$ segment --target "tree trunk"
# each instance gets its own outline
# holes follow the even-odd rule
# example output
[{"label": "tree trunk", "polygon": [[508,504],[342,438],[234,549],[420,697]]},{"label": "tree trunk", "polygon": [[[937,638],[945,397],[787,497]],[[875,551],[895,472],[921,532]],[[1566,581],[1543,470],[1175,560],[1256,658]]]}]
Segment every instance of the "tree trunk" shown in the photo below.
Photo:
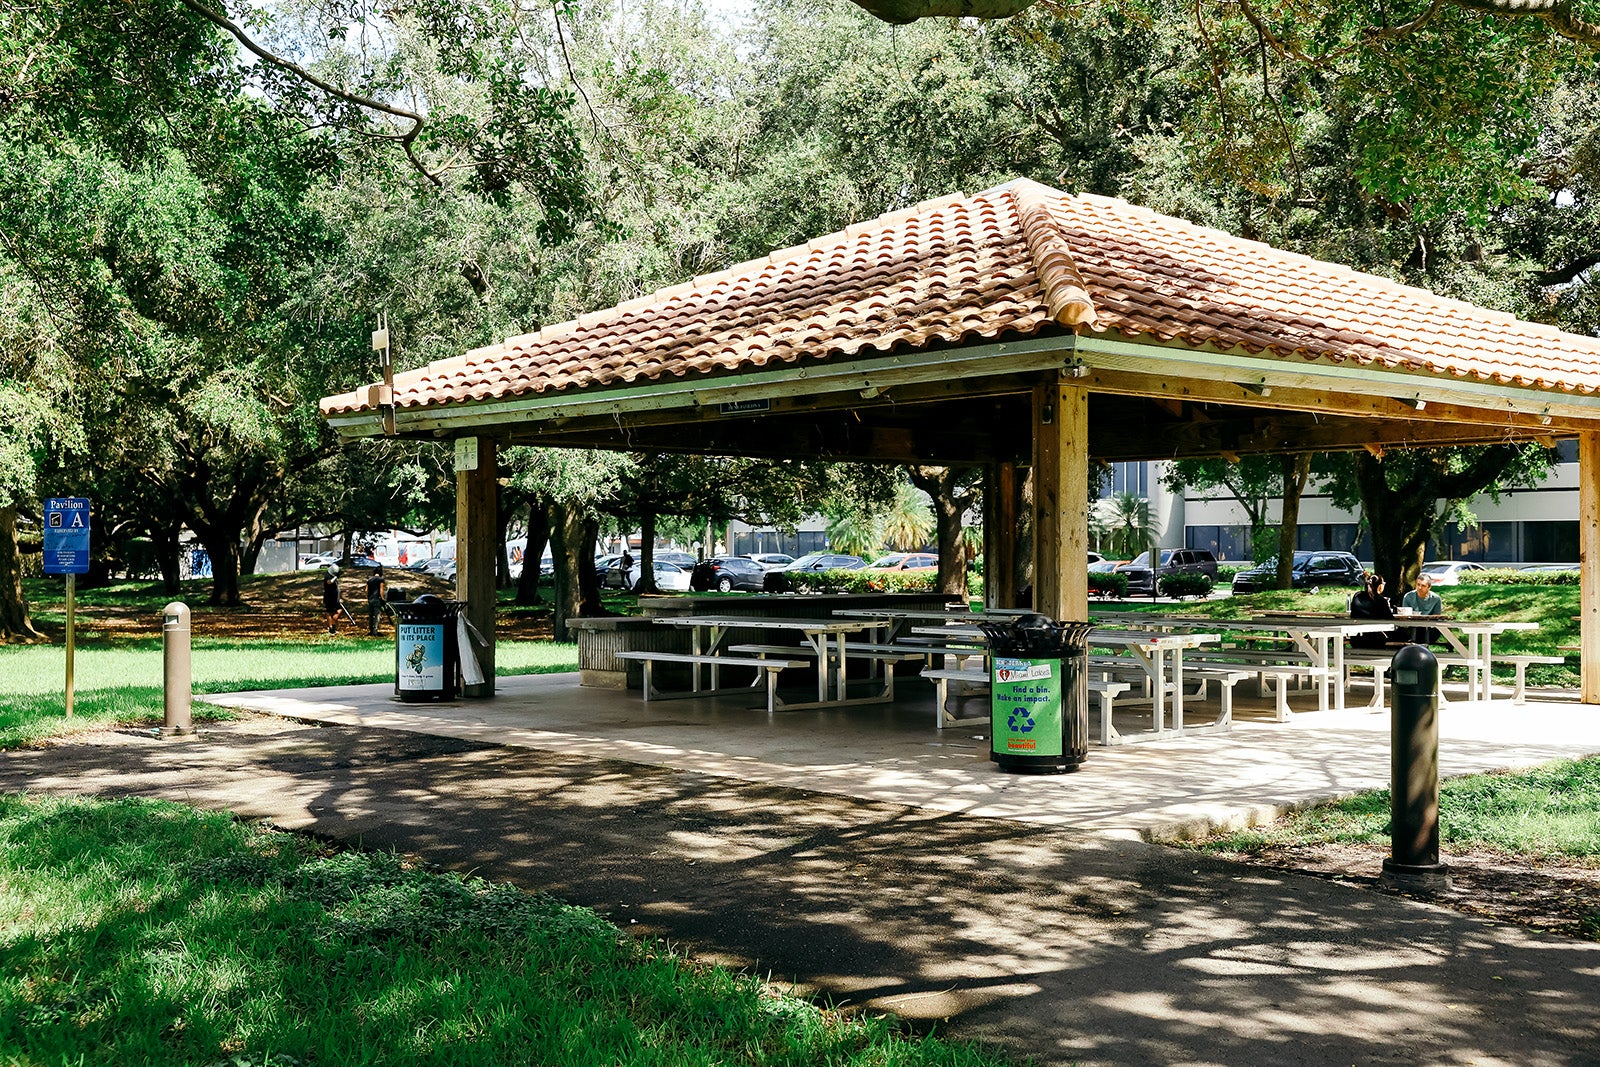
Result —
[{"label": "tree trunk", "polygon": [[240,603],[239,580],[241,557],[239,530],[232,529],[223,531],[197,532],[210,557],[213,574],[210,601],[212,605],[236,606]]},{"label": "tree trunk", "polygon": [[1280,458],[1282,465],[1282,511],[1278,537],[1278,558],[1275,587],[1281,589],[1292,589],[1293,561],[1297,542],[1298,516],[1302,497],[1309,475],[1312,455],[1308,453],[1284,453]]},{"label": "tree trunk", "polygon": [[594,562],[594,550],[598,537],[598,519],[575,505],[555,504],[550,507],[549,527],[555,571],[553,628],[556,641],[569,641],[574,639],[567,621],[575,617],[592,617],[604,614]]},{"label": "tree trunk", "polygon": [[260,554],[263,548],[268,532],[263,530],[255,533],[245,547],[240,560],[240,575],[255,575],[257,568]]},{"label": "tree trunk", "polygon": [[178,597],[182,592],[180,555],[181,551],[180,544],[181,527],[175,527],[155,531],[152,536],[154,548],[161,575],[164,594],[170,597]]},{"label": "tree trunk", "polygon": [[558,503],[551,505],[549,523],[554,572],[553,579],[553,636],[556,641],[569,641],[574,639],[567,626],[567,619],[581,615],[581,598],[580,575],[582,544],[581,528],[582,518],[577,509],[569,505]]},{"label": "tree trunk", "polygon": [[31,642],[42,640],[43,636],[33,626],[25,593],[21,584],[21,554],[17,536],[17,509],[13,506],[0,507],[0,642]]},{"label": "tree trunk", "polygon": [[550,542],[550,521],[548,509],[536,500],[529,503],[528,535],[522,574],[519,580],[515,601],[519,605],[534,605],[542,602],[538,591],[539,567],[545,547]]},{"label": "tree trunk", "polygon": [[931,498],[936,522],[936,534],[939,560],[937,586],[939,593],[966,597],[966,557],[962,537],[963,527],[962,520],[966,505],[957,493],[958,483],[954,472],[948,467],[914,466],[909,471],[911,482]]},{"label": "tree trunk", "polygon": [[660,592],[654,583],[653,556],[657,513],[647,508],[641,515],[641,548],[639,561],[640,577],[633,587],[635,594],[652,594]]}]

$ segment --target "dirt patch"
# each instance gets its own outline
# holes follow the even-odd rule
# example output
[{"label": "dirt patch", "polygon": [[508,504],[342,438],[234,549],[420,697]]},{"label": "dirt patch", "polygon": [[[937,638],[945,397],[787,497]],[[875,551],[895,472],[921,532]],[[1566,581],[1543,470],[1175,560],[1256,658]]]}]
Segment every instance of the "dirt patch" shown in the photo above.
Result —
[{"label": "dirt patch", "polygon": [[[1501,854],[1488,851],[1447,852],[1440,857],[1449,867],[1454,891],[1436,896],[1406,894],[1435,904],[1501,922],[1600,942],[1600,866]],[[1275,847],[1253,854],[1221,853],[1227,858],[1245,863],[1293,871],[1378,890],[1378,876],[1389,849],[1379,845],[1322,844]]]},{"label": "dirt patch", "polygon": [[[328,635],[321,597],[322,571],[305,571],[247,577],[241,583],[242,604],[223,607],[208,605],[209,582],[185,589],[179,597],[192,608],[192,632],[198,637],[246,640],[302,640],[319,636],[331,641],[367,637],[365,572],[355,571],[340,577],[341,594],[355,622],[342,618],[337,635]],[[147,607],[86,605],[80,601],[74,612],[80,636],[120,640],[161,637],[161,615]],[[509,640],[552,639],[553,631],[549,606],[524,608],[501,605],[496,624],[498,637]],[[389,574],[391,587],[405,590],[408,599],[427,593],[447,598],[454,595],[454,585],[429,576],[408,572]],[[61,624],[39,626],[50,640],[62,640]],[[381,627],[381,634],[393,637],[393,619],[385,615]]]}]

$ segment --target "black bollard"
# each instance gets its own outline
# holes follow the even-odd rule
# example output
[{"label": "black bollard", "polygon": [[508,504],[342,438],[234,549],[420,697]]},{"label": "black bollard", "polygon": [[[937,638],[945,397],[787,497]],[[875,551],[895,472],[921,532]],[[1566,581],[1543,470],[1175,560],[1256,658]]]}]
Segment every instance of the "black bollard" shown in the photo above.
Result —
[{"label": "black bollard", "polygon": [[1424,645],[1408,645],[1397,652],[1390,668],[1393,687],[1391,722],[1391,857],[1383,862],[1379,883],[1391,888],[1422,892],[1450,891],[1448,866],[1439,862],[1438,787],[1438,705],[1439,667],[1435,655]]}]

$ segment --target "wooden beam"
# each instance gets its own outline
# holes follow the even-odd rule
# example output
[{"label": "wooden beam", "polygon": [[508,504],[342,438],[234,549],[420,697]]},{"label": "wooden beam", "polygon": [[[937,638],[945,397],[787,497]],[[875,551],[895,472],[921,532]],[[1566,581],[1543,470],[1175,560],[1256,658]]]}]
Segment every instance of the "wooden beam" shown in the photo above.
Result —
[{"label": "wooden beam", "polygon": [[1033,404],[1035,503],[1034,548],[1034,608],[1056,620],[1086,620],[1088,616],[1087,558],[1088,542],[1088,391],[1078,385],[1053,381],[1036,387]]},{"label": "wooden beam", "polygon": [[1580,664],[1582,701],[1586,704],[1600,704],[1600,430],[1579,436],[1579,480],[1580,484],[1579,535],[1581,579],[1580,608]]},{"label": "wooden beam", "polygon": [[1003,461],[987,466],[984,496],[984,572],[985,606],[991,608],[1011,608],[1016,606],[1017,505],[1018,501],[1016,464]]},{"label": "wooden beam", "polygon": [[465,602],[464,614],[468,621],[488,642],[487,650],[475,650],[486,680],[482,684],[463,686],[463,695],[469,697],[490,697],[494,696],[496,574],[498,551],[497,489],[497,445],[492,438],[468,438],[475,446],[458,447],[456,532],[457,536],[457,599]]},{"label": "wooden beam", "polygon": [[1567,437],[1594,427],[1595,419],[1552,417],[1548,425],[1541,420],[1547,417],[1534,412],[1517,412],[1495,407],[1429,402],[1423,410],[1415,410],[1411,404],[1392,396],[1337,391],[1309,384],[1305,387],[1274,386],[1266,397],[1234,382],[1110,369],[1092,369],[1090,373],[1074,381],[1093,392],[1311,412],[1327,414],[1394,418],[1402,416],[1421,421],[1440,423],[1471,423],[1480,426],[1537,430]]},{"label": "wooden beam", "polygon": [[1251,454],[1275,454],[1290,451],[1335,451],[1392,447],[1428,447],[1538,440],[1549,435],[1522,428],[1488,427],[1470,423],[1436,423],[1404,419],[1318,415],[1296,412],[1238,414],[1236,408],[1232,417],[1215,417],[1208,421],[1165,423],[1125,418],[1110,424],[1098,418],[1093,425],[1090,446],[1092,455],[1115,460],[1168,459]]}]

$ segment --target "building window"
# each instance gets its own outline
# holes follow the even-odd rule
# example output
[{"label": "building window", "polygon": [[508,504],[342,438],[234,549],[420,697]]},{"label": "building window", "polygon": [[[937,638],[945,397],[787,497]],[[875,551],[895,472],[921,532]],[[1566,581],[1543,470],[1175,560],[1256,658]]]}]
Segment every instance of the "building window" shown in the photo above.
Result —
[{"label": "building window", "polygon": [[1149,493],[1148,482],[1149,464],[1139,461],[1128,461],[1113,463],[1108,476],[1102,481],[1100,495],[1104,498],[1123,493],[1130,493],[1140,497],[1148,497]]},{"label": "building window", "polygon": [[1241,525],[1186,526],[1185,535],[1185,548],[1210,550],[1219,562],[1253,562],[1250,527]]},{"label": "building window", "polygon": [[1578,541],[1580,524],[1576,521],[1528,521],[1521,523],[1521,550],[1519,558],[1523,562],[1579,563]]},{"label": "building window", "polygon": [[1302,551],[1331,551],[1350,552],[1362,560],[1370,560],[1372,556],[1371,538],[1358,523],[1301,523],[1296,528],[1296,549]]}]

